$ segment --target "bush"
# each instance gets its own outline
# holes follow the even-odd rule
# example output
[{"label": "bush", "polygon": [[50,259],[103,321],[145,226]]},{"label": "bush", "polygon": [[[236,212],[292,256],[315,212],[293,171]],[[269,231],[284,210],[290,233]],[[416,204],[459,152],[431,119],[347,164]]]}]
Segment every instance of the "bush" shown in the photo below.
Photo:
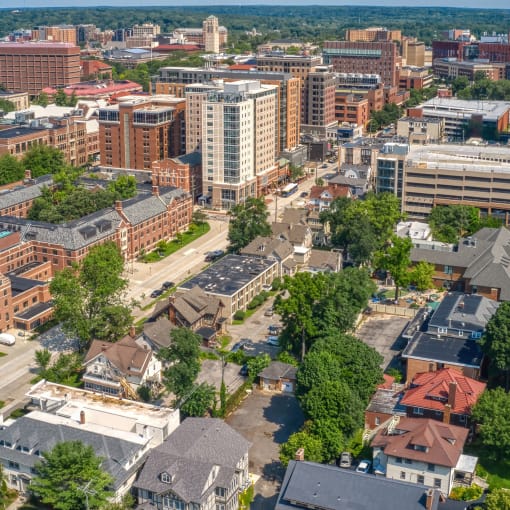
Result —
[{"label": "bush", "polygon": [[473,483],[470,487],[454,487],[450,494],[450,498],[454,500],[463,501],[468,501],[475,500],[481,497],[483,493],[483,489],[479,486]]},{"label": "bush", "polygon": [[403,376],[402,372],[395,368],[390,368],[386,370],[386,374],[390,376],[394,377],[396,383],[400,383],[402,381],[403,377]]},{"label": "bush", "polygon": [[283,283],[281,278],[278,277],[274,279],[272,283],[272,289],[273,291],[277,291],[281,289],[283,287]]},{"label": "bush", "polygon": [[249,357],[241,350],[240,350],[236,352],[229,352],[226,357],[226,361],[234,363],[238,365],[244,365]]},{"label": "bush", "polygon": [[151,391],[149,387],[144,385],[137,388],[137,393],[140,398],[145,402],[149,402],[151,399]]},{"label": "bush", "polygon": [[241,310],[239,310],[235,312],[234,316],[234,320],[238,320],[240,321],[244,320],[246,316],[246,312]]}]

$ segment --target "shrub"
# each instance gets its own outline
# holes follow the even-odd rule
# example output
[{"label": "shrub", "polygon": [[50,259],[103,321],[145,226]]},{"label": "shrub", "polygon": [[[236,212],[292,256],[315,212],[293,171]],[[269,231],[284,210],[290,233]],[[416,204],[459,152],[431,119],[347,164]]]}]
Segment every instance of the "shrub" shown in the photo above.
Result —
[{"label": "shrub", "polygon": [[149,387],[144,385],[137,388],[137,392],[139,397],[145,402],[149,402],[151,399],[151,391]]},{"label": "shrub", "polygon": [[277,291],[281,289],[283,285],[281,278],[278,277],[274,279],[272,283],[272,289],[273,291]]},{"label": "shrub", "polygon": [[470,487],[454,487],[450,494],[450,498],[455,500],[464,501],[468,501],[475,500],[481,497],[483,493],[483,489],[479,486],[473,483]]},{"label": "shrub", "polygon": [[390,368],[386,370],[386,374],[390,376],[394,377],[396,383],[400,383],[401,382],[403,378],[403,374],[398,369],[394,368]]},{"label": "shrub", "polygon": [[235,312],[234,316],[234,320],[238,320],[240,321],[244,320],[246,316],[246,312],[241,310],[239,310]]}]

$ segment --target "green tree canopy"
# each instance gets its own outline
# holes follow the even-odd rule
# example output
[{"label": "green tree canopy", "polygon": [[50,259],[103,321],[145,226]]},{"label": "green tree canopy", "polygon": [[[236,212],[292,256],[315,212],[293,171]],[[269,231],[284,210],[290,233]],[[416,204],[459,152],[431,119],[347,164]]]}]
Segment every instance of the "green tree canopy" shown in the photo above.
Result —
[{"label": "green tree canopy", "polygon": [[492,367],[494,368],[496,372],[505,376],[505,387],[508,392],[510,389],[510,302],[502,302],[499,306],[495,313],[488,322],[485,333],[480,341],[483,352],[488,356]]},{"label": "green tree canopy", "polygon": [[237,253],[254,239],[258,236],[269,236],[271,233],[271,227],[268,222],[268,218],[269,214],[263,197],[259,198],[249,197],[244,203],[236,204],[230,211],[230,219],[228,237],[230,243],[229,248],[230,252]]},{"label": "green tree canopy", "polygon": [[50,285],[50,290],[53,298],[55,309],[55,318],[62,322],[64,329],[69,333],[79,339],[82,348],[86,348],[92,339],[114,341],[126,334],[132,322],[130,309],[124,300],[124,292],[128,282],[122,278],[124,267],[124,261],[116,245],[112,241],[93,247],[80,265],[68,268],[56,273]]},{"label": "green tree canopy", "polygon": [[490,491],[486,498],[483,506],[484,510],[510,510],[510,491],[507,489],[501,488],[497,488]]},{"label": "green tree canopy", "polygon": [[108,191],[113,195],[115,200],[123,200],[128,199],[135,196],[137,192],[136,185],[136,180],[134,176],[130,175],[119,175],[116,180],[111,182],[108,186]]},{"label": "green tree canopy", "polygon": [[472,411],[473,418],[479,426],[481,440],[488,456],[499,461],[508,460],[510,453],[510,422],[507,417],[510,416],[510,394],[506,392],[500,387],[486,391],[482,394]]},{"label": "green tree canopy", "polygon": [[215,400],[215,389],[213,385],[205,383],[203,383],[194,387],[190,395],[180,407],[181,417],[183,418],[192,416],[197,417],[203,417],[213,407]]},{"label": "green tree canopy", "polygon": [[435,268],[433,264],[423,261],[419,261],[414,267],[411,272],[410,277],[410,281],[416,286],[417,290],[421,292],[425,291],[434,287],[433,281],[433,277],[435,270]]},{"label": "green tree canopy", "polygon": [[163,371],[163,382],[166,388],[175,395],[177,402],[185,398],[192,390],[194,382],[200,370],[200,362],[199,358],[200,354],[201,337],[192,331],[186,328],[177,328],[172,330],[170,334],[171,340],[170,346],[160,349],[158,353],[158,358],[166,365]]},{"label": "green tree canopy", "polygon": [[411,239],[407,237],[392,236],[391,245],[385,247],[384,251],[380,253],[377,259],[377,267],[389,271],[395,283],[395,301],[399,296],[399,289],[409,283],[411,275],[409,269],[411,263],[410,256],[412,245]]},{"label": "green tree canopy", "polygon": [[88,489],[88,508],[100,508],[111,495],[110,488],[113,482],[113,478],[101,468],[102,459],[96,456],[92,447],[85,445],[79,441],[60,442],[49,452],[42,452],[44,460],[36,465],[37,474],[32,480],[30,487],[31,491],[44,503],[57,510],[86,510],[86,499],[84,489]]},{"label": "green tree canopy", "polygon": [[305,431],[301,431],[291,435],[288,441],[280,446],[280,460],[284,466],[287,466],[290,460],[294,460],[296,453],[299,448],[304,448],[304,454],[305,460],[313,462],[323,462],[322,451],[323,447],[319,438]]},{"label": "green tree canopy", "polygon": [[63,152],[51,146],[45,145],[37,145],[34,146],[26,152],[22,160],[23,168],[30,169],[33,178],[39,177],[43,175],[59,173],[65,170],[67,165],[66,164]]},{"label": "green tree canopy", "polygon": [[14,111],[16,108],[14,104],[10,101],[5,99],[0,99],[0,111],[1,109],[4,113],[8,113]]},{"label": "green tree canopy", "polygon": [[0,157],[0,185],[8,184],[14,182],[22,180],[24,177],[24,166],[18,159],[13,156],[9,154],[5,154]]}]

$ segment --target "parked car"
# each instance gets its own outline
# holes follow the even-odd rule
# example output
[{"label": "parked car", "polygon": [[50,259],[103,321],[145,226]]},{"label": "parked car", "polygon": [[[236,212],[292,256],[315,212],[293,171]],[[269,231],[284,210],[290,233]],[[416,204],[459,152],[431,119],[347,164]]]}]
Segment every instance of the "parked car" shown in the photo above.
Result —
[{"label": "parked car", "polygon": [[168,289],[171,288],[175,286],[175,283],[171,281],[166,281],[162,284],[162,288],[164,289]]},{"label": "parked car", "polygon": [[241,368],[239,372],[239,375],[244,376],[248,376],[248,368],[247,364],[244,364]]},{"label": "parked car", "polygon": [[281,329],[281,327],[277,325],[270,325],[268,328],[269,334],[272,335],[276,335],[280,333]]},{"label": "parked car", "polygon": [[224,250],[215,250],[205,254],[205,261],[207,262],[211,262],[216,260],[220,258],[225,254]]},{"label": "parked car", "polygon": [[0,344],[8,345],[10,346],[15,344],[16,340],[16,339],[13,335],[6,333],[1,333],[0,336]]},{"label": "parked car", "polygon": [[356,469],[356,472],[368,474],[366,473],[369,473],[371,465],[371,462],[372,461],[364,459],[366,460],[361,460],[359,464]]},{"label": "parked car", "polygon": [[351,453],[347,452],[342,452],[338,463],[339,467],[344,468],[350,468],[352,464],[352,457]]},{"label": "parked car", "polygon": [[276,336],[271,335],[267,337],[266,343],[267,345],[279,347],[279,338]]},{"label": "parked car", "polygon": [[271,317],[273,316],[274,312],[272,308],[269,308],[265,310],[264,315],[264,316]]},{"label": "parked car", "polygon": [[153,291],[152,292],[150,295],[151,298],[156,298],[162,295],[163,291],[161,289],[157,289]]},{"label": "parked car", "polygon": [[300,195],[301,198],[304,198],[308,196],[308,192],[307,191],[303,191]]}]

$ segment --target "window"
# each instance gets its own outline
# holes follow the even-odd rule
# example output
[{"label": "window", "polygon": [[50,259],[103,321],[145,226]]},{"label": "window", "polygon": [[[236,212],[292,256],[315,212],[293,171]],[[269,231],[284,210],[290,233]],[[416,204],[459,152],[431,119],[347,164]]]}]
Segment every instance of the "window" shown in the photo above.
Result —
[{"label": "window", "polygon": [[448,328],[442,327],[438,327],[438,333],[443,334],[447,334],[448,332]]},{"label": "window", "polygon": [[163,483],[171,483],[172,481],[172,477],[166,472],[162,472],[160,478]]},{"label": "window", "polygon": [[221,487],[216,487],[215,492],[217,496],[224,498],[226,495],[226,489]]},{"label": "window", "polygon": [[453,273],[453,267],[448,265],[445,265],[444,268],[444,274],[447,274],[452,275]]},{"label": "window", "polygon": [[423,415],[424,413],[424,409],[419,407],[414,407],[413,410],[413,414],[419,415]]},{"label": "window", "polygon": [[472,332],[471,334],[471,338],[474,339],[480,339],[481,337],[481,332]]},{"label": "window", "polygon": [[410,459],[405,459],[405,463],[408,464],[412,464],[412,460]]},{"label": "window", "polygon": [[430,463],[428,463],[427,466],[427,470],[433,472],[435,471],[435,465]]},{"label": "window", "polygon": [[19,463],[11,461],[8,462],[8,467],[12,469],[17,469],[18,471],[20,467]]},{"label": "window", "polygon": [[441,479],[437,478],[434,478],[434,487],[437,488],[441,488]]},{"label": "window", "polygon": [[418,475],[417,478],[417,483],[422,484],[424,484],[424,476],[422,475]]},{"label": "window", "polygon": [[375,417],[375,424],[376,426],[380,425],[380,419],[379,417]]},{"label": "window", "polygon": [[400,474],[400,478],[401,480],[405,480],[406,479],[406,475],[405,471],[401,471]]}]

